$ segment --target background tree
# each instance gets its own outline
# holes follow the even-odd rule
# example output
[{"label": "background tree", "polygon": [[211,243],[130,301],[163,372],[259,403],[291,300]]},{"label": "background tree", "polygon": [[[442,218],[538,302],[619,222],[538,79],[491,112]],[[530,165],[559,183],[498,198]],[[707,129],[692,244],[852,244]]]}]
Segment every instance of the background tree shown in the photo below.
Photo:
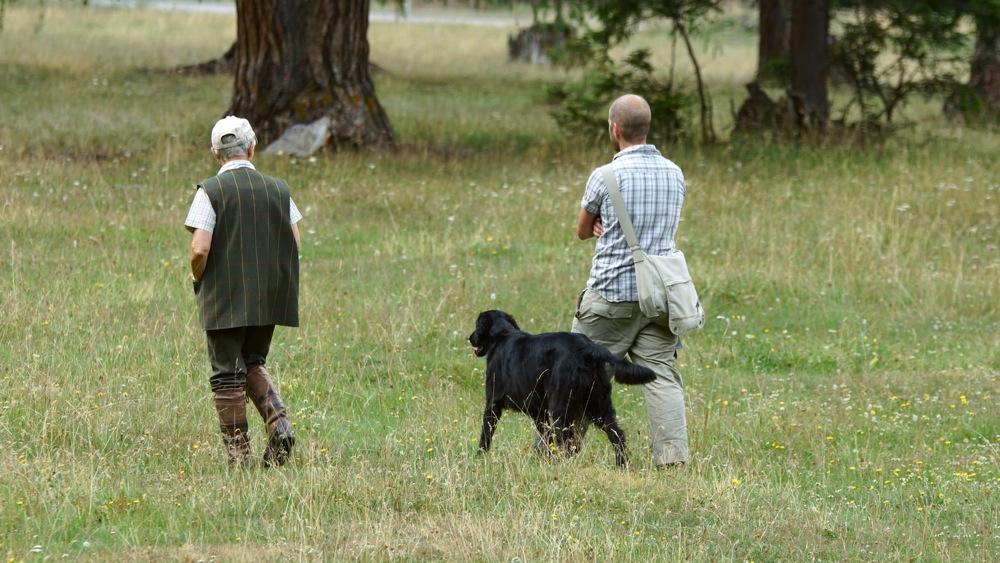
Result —
[{"label": "background tree", "polygon": [[[561,104],[554,114],[561,125],[602,132],[608,104],[623,91],[630,91],[645,96],[656,116],[659,129],[651,132],[654,139],[670,140],[682,135],[684,131],[681,111],[692,99],[697,100],[702,141],[715,142],[710,95],[701,75],[700,65],[694,52],[691,36],[708,14],[719,9],[722,0],[621,0],[614,2],[603,0],[575,0],[568,3],[568,17],[582,32],[569,40],[564,63],[587,67],[587,73],[581,83],[556,86],[552,89],[553,97]],[[650,53],[646,50],[635,50],[616,62],[610,55],[611,50],[625,42],[642,24],[657,19],[670,22],[674,43],[679,39],[694,69],[695,92],[693,96],[674,86],[672,68],[667,79],[658,78],[650,62]]]},{"label": "background tree", "polygon": [[759,18],[758,27],[759,36],[758,47],[758,66],[757,79],[766,81],[775,80],[783,84],[787,83],[789,62],[791,25],[791,0],[759,0],[758,5]]},{"label": "background tree", "polygon": [[370,1],[366,0],[241,0],[237,2],[237,33],[233,95],[227,113],[242,116],[251,121],[263,146],[268,145],[295,125],[312,125],[312,136],[328,146],[385,147],[393,143],[393,132],[388,119],[376,96],[374,85],[369,74],[369,47],[367,36]]},{"label": "background tree", "polygon": [[[869,133],[876,131],[884,132],[896,122],[899,108],[914,96],[939,97],[954,92],[950,106],[963,110],[986,107],[986,93],[995,85],[995,101],[1000,102],[1000,0],[976,0],[953,2],[942,0],[835,0],[830,3],[805,0],[792,0],[791,45],[788,67],[787,100],[774,103],[756,83],[747,86],[751,95],[738,112],[735,132],[781,131],[794,133],[824,125],[830,116],[829,92],[830,82],[847,91],[846,101],[837,105],[836,123]],[[959,89],[958,78],[968,66],[968,43],[963,14],[972,14],[977,24],[977,46],[971,67],[969,87]],[[763,37],[760,62],[772,69],[780,67],[780,57],[768,62]],[[837,34],[831,34],[829,20],[838,15]],[[768,18],[761,3],[761,18]],[[764,76],[768,74],[762,67],[758,74]]]},{"label": "background tree", "polygon": [[793,95],[800,98],[803,105],[800,111],[807,121],[819,127],[824,125],[829,116],[829,102],[827,84],[827,50],[829,38],[829,11],[826,0],[792,0],[790,51],[790,87]]},{"label": "background tree", "polygon": [[[829,29],[829,10],[826,0],[760,0],[759,5],[759,36],[758,70],[755,80],[747,85],[749,95],[734,116],[734,135],[778,134],[785,136],[799,135],[807,129],[822,130],[829,116],[829,102],[827,89]],[[762,85],[775,82],[785,91],[785,98],[775,101],[763,90]]]},{"label": "background tree", "polygon": [[969,67],[968,80],[966,84],[956,86],[955,91],[946,101],[945,110],[949,115],[962,114],[971,122],[1000,122],[1000,0],[970,0],[951,3],[942,0],[934,4],[945,4],[945,6],[935,6],[940,9],[954,8],[971,17],[975,25],[975,41]]},{"label": "background tree", "polygon": [[990,5],[990,9],[974,16],[976,27],[976,41],[969,76],[969,85],[982,102],[981,108],[995,115],[1000,113],[1000,3],[994,2],[984,2]]}]

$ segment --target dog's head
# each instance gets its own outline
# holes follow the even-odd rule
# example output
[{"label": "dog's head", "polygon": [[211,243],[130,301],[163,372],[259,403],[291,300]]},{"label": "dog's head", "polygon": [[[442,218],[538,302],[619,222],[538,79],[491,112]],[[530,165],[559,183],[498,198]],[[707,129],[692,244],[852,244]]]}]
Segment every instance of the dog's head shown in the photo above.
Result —
[{"label": "dog's head", "polygon": [[480,313],[477,319],[475,331],[469,336],[468,340],[473,347],[475,355],[479,357],[486,356],[491,349],[510,332],[520,330],[514,318],[506,312],[495,310],[489,310]]}]

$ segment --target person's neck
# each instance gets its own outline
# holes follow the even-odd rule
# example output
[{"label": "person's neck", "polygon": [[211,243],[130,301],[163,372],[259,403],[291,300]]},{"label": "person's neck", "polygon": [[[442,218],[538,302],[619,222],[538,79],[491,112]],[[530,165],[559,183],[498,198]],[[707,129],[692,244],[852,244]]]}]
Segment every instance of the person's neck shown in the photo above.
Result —
[{"label": "person's neck", "polygon": [[629,142],[622,139],[619,142],[619,151],[624,150],[631,147],[644,145],[647,144],[645,139],[635,142]]}]

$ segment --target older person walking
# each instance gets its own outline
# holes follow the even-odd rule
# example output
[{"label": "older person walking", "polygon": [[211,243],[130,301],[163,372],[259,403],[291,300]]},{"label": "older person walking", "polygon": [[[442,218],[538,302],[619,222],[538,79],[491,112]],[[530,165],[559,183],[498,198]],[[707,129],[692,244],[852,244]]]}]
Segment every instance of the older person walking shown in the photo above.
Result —
[{"label": "older person walking", "polygon": [[254,403],[265,424],[268,441],[262,458],[265,466],[282,465],[289,459],[295,440],[287,414],[265,364],[276,325],[298,327],[298,297],[300,236],[297,223],[303,217],[291,199],[287,182],[259,173],[251,163],[257,143],[255,135],[248,121],[231,115],[218,121],[211,132],[212,153],[222,166],[217,175],[200,182],[184,225],[191,232],[190,265],[201,326],[205,330],[211,370],[209,380],[229,463],[247,462],[251,456],[246,409],[247,398]]}]

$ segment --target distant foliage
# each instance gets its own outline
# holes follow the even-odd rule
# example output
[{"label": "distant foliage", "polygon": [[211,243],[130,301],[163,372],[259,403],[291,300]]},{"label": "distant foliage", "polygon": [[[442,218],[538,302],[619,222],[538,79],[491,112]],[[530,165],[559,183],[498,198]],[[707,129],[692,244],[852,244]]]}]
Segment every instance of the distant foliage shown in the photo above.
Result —
[{"label": "distant foliage", "polygon": [[607,111],[612,101],[620,95],[627,92],[643,96],[650,105],[653,117],[650,132],[650,142],[674,142],[686,137],[684,112],[694,101],[694,96],[674,88],[672,84],[657,79],[654,75],[648,50],[643,49],[631,53],[621,65],[605,64],[591,69],[586,72],[580,82],[553,86],[547,91],[555,107],[551,113],[561,128],[581,138],[592,137],[596,142],[607,141]]},{"label": "distant foliage", "polygon": [[[566,65],[585,68],[584,77],[578,82],[551,88],[552,100],[559,105],[552,113],[560,126],[569,131],[592,131],[598,122],[605,124],[596,131],[606,129],[606,111],[611,101],[622,94],[630,92],[642,95],[650,103],[654,119],[651,135],[653,139],[671,142],[686,138],[685,109],[698,106],[702,141],[713,142],[715,137],[712,127],[710,96],[701,76],[700,66],[691,43],[691,35],[721,3],[717,0],[669,0],[658,2],[643,0],[625,0],[614,2],[603,0],[578,0],[566,3],[567,17],[580,32],[570,38],[558,61]],[[635,50],[620,60],[614,60],[610,53],[629,39],[641,25],[654,20],[669,21],[673,26],[667,37],[676,47],[679,40],[694,69],[695,92],[691,93],[679,91],[673,83],[673,68],[653,69],[648,50]],[[538,4],[562,6],[560,2],[543,1]]]},{"label": "distant foliage", "polygon": [[939,10],[927,3],[899,1],[878,2],[875,6],[860,6],[854,9],[852,18],[841,18],[841,31],[831,47],[832,74],[849,88],[851,96],[841,111],[845,122],[849,113],[857,110],[862,124],[891,126],[898,109],[915,95],[927,98],[945,95],[956,90],[959,83],[956,72],[968,64],[967,36],[961,32],[959,24],[960,13],[953,10]]}]

